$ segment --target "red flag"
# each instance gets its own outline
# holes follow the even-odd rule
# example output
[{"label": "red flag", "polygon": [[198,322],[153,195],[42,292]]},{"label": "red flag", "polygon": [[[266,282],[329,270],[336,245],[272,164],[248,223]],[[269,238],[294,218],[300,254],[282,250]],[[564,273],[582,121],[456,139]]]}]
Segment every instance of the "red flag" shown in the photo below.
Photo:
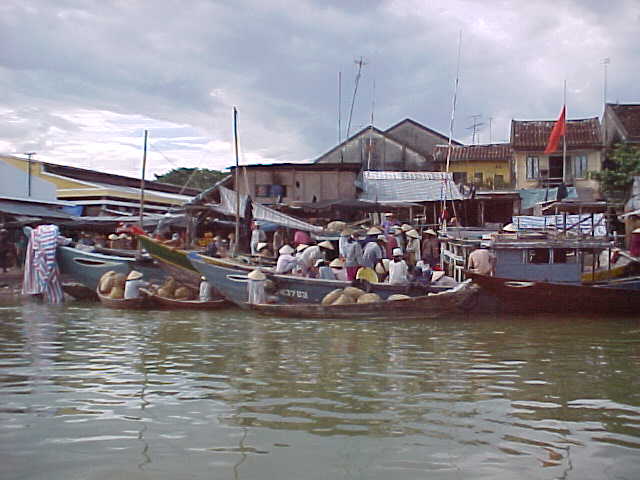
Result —
[{"label": "red flag", "polygon": [[544,151],[544,154],[551,154],[557,150],[560,137],[564,136],[566,131],[566,104],[562,109],[560,115],[553,128],[549,137],[547,145]]}]

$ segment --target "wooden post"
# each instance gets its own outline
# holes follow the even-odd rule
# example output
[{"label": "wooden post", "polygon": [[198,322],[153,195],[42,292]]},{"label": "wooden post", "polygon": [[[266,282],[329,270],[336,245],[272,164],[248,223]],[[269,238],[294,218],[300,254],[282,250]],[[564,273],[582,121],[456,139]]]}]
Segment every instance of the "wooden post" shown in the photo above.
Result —
[{"label": "wooden post", "polygon": [[240,214],[239,169],[238,139],[237,128],[237,111],[236,107],[233,107],[233,126],[234,136],[235,158],[235,178],[234,178],[236,194],[235,230],[235,241],[232,256],[237,256],[239,250],[240,234]]},{"label": "wooden post", "polygon": [[139,216],[140,228],[143,229],[143,215],[144,205],[145,183],[145,176],[146,164],[147,150],[148,130],[144,130],[144,142],[143,155],[142,170],[140,184],[140,191],[141,189],[140,198],[140,209]]}]

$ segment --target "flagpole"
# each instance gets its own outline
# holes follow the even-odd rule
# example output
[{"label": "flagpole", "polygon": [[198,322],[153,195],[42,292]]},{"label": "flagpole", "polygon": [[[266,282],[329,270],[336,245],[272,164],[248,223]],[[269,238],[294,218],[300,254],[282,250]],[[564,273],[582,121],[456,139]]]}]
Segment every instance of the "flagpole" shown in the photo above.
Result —
[{"label": "flagpole", "polygon": [[563,135],[563,176],[562,181],[566,186],[567,173],[567,169],[566,157],[567,149],[566,138],[568,133],[567,128],[567,124],[566,120],[567,116],[566,109],[566,85],[567,83],[565,79],[564,84],[563,99],[563,103],[565,111],[563,122],[564,122],[563,129],[564,134]]}]

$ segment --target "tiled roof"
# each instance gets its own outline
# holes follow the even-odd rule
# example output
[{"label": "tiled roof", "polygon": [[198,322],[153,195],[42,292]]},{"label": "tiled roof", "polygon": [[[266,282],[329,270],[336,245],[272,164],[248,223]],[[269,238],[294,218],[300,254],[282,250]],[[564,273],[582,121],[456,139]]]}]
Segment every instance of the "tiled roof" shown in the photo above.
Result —
[{"label": "tiled roof", "polygon": [[[490,144],[486,145],[452,146],[450,161],[478,161],[501,162],[509,162],[512,157],[512,150],[510,144]],[[434,154],[436,161],[441,162],[445,162],[448,154],[448,145],[440,145],[435,147]]]},{"label": "tiled roof", "polygon": [[[511,142],[514,150],[544,151],[555,122],[554,120],[550,121],[522,121],[512,120],[511,135]],[[567,121],[567,149],[596,148],[600,147],[602,143],[599,118],[593,118]],[[559,149],[562,150],[562,142],[560,142]]]},{"label": "tiled roof", "polygon": [[627,140],[634,141],[640,141],[640,104],[610,104],[608,105],[615,114],[622,125],[627,136]]}]

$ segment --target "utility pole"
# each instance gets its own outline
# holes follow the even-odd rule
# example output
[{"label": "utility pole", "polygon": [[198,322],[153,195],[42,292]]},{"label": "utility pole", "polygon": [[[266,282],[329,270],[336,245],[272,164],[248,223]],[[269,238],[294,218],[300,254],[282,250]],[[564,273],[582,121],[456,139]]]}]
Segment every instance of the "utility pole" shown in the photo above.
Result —
[{"label": "utility pole", "polygon": [[28,157],[28,183],[27,185],[28,197],[31,197],[32,183],[32,159],[31,157],[37,153],[35,152],[29,152],[24,154]]},{"label": "utility pole", "polygon": [[353,111],[358,88],[359,82],[361,75],[362,67],[368,64],[362,56],[353,62],[358,66],[358,70],[356,75],[355,82],[354,90],[352,100],[348,122],[347,129],[346,138],[344,139],[348,140],[349,136],[352,118]]},{"label": "utility pole", "polygon": [[472,115],[469,117],[473,120],[473,124],[471,126],[467,127],[467,130],[472,130],[472,144],[476,145],[476,135],[479,127],[483,126],[484,124],[483,122],[479,122],[479,119],[483,116],[479,114],[475,114],[477,115]]},{"label": "utility pole", "polygon": [[489,123],[489,144],[491,144],[493,143],[492,134],[492,123],[493,117],[488,117]]},{"label": "utility pole", "polygon": [[[608,140],[606,120],[607,91],[608,70],[608,66],[611,61],[609,57],[603,59],[603,88],[603,130],[604,132],[603,137],[603,141],[605,150],[607,146]],[[606,155],[606,149],[605,153]]]}]

